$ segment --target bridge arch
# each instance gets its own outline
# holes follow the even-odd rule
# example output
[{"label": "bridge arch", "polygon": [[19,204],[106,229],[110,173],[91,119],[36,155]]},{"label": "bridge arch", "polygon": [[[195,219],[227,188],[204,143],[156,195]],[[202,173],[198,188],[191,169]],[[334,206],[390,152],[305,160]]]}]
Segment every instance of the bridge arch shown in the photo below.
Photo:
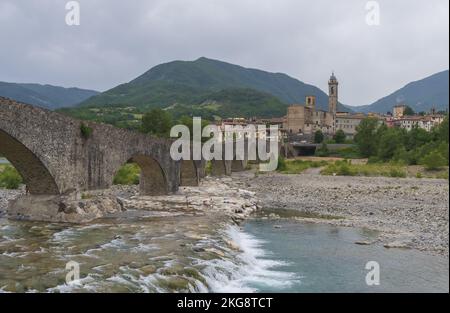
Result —
[{"label": "bridge arch", "polygon": [[60,194],[58,186],[53,176],[49,170],[39,157],[18,140],[4,131],[0,129],[0,154],[6,157],[21,175],[31,194],[38,195],[56,195]]},{"label": "bridge arch", "polygon": [[[168,193],[168,188],[167,177],[163,169],[157,160],[150,156],[142,154],[137,154],[128,159],[126,163],[135,163],[139,166],[141,171],[139,183],[140,187],[140,194],[153,196],[164,195]],[[117,174],[118,168],[116,172]]]}]

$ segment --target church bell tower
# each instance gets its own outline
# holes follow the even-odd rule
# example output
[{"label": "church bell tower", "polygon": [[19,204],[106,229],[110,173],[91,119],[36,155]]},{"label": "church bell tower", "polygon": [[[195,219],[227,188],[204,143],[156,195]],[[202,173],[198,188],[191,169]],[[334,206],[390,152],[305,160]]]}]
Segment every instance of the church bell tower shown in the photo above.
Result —
[{"label": "church bell tower", "polygon": [[329,112],[335,115],[337,110],[338,96],[338,81],[333,72],[330,78],[328,83],[329,87]]},{"label": "church bell tower", "polygon": [[328,83],[329,87],[329,105],[328,110],[332,118],[332,123],[331,127],[332,129],[332,133],[334,134],[336,130],[336,116],[338,100],[338,82],[336,77],[333,72],[330,78]]}]

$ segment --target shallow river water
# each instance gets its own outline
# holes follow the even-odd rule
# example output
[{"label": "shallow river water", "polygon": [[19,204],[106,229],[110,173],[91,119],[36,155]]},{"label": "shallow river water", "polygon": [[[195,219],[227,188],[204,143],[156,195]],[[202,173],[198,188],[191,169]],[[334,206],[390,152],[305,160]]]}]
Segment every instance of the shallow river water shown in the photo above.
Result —
[{"label": "shallow river water", "polygon": [[[448,292],[448,259],[412,250],[386,249],[377,245],[361,246],[353,244],[356,240],[369,239],[376,234],[363,230],[296,222],[288,220],[264,220],[259,218],[248,220],[242,227],[231,226],[204,215],[168,215],[152,213],[127,212],[127,216],[102,219],[90,224],[80,226],[18,221],[0,219],[0,290],[4,292],[166,292],[177,291],[200,292],[360,292],[427,291]],[[365,264],[369,261],[377,261],[380,265],[380,285],[370,287],[365,284]],[[67,273],[66,264],[71,261],[79,262],[80,268],[80,280],[69,284],[65,281]]]}]

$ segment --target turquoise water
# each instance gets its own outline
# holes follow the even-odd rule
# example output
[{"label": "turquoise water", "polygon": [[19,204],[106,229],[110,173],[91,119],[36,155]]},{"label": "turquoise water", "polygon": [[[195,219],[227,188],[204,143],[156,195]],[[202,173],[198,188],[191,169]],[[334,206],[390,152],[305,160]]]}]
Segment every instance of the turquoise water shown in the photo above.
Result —
[{"label": "turquoise water", "polygon": [[[212,228],[217,217],[209,216],[178,215],[168,216],[150,212],[128,211],[123,216],[101,219],[86,225],[77,225],[16,221],[0,218],[0,292],[213,292],[448,292],[449,276],[448,259],[413,250],[387,249],[377,244],[366,246],[356,245],[354,241],[373,240],[379,234],[366,230],[296,222],[288,219],[275,221],[260,218],[249,220],[242,227],[228,225]],[[377,261],[381,268],[380,286],[368,287],[365,282],[367,271],[364,266],[370,261]],[[65,282],[66,263],[75,260],[80,266],[80,282],[69,285]]]},{"label": "turquoise water", "polygon": [[[435,256],[415,250],[397,249],[387,249],[377,244],[364,246],[355,244],[355,241],[375,239],[376,233],[366,230],[296,222],[287,220],[277,221],[256,219],[246,222],[244,229],[244,233],[251,237],[253,242],[262,253],[256,258],[260,261],[278,260],[270,269],[271,279],[264,280],[264,274],[256,277],[250,277],[244,282],[244,286],[258,292],[449,292],[449,259],[442,256]],[[364,267],[368,261],[377,261],[380,266],[380,286],[367,286],[365,279],[368,272]]]}]

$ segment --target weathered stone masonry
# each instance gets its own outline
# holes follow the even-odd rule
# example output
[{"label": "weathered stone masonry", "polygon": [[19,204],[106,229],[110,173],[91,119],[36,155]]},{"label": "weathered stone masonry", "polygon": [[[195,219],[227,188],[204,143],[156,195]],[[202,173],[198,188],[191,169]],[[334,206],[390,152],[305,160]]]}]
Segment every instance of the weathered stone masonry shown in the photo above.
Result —
[{"label": "weathered stone masonry", "polygon": [[[19,170],[32,194],[67,194],[78,191],[108,188],[112,184],[113,178],[119,168],[128,161],[133,161],[139,164],[142,170],[141,179],[141,192],[150,195],[158,195],[177,191],[180,177],[180,162],[173,161],[170,156],[170,150],[171,140],[156,138],[107,125],[90,122],[82,122],[60,114],[0,97],[0,152]],[[81,131],[81,123],[92,129],[92,134],[87,138],[83,137]]]},{"label": "weathered stone masonry", "polygon": [[[153,137],[103,124],[76,120],[61,114],[0,97],[0,153],[6,157],[22,175],[32,195],[68,195],[88,190],[104,189],[110,187],[119,168],[127,162],[136,162],[141,168],[140,188],[143,195],[161,195],[177,191],[179,185],[196,186],[205,175],[206,161],[173,161],[170,155],[171,140]],[[241,171],[245,169],[247,161],[234,160],[236,161],[212,160],[212,176],[230,175],[232,171]],[[82,125],[92,131],[87,138],[81,132]]]}]

